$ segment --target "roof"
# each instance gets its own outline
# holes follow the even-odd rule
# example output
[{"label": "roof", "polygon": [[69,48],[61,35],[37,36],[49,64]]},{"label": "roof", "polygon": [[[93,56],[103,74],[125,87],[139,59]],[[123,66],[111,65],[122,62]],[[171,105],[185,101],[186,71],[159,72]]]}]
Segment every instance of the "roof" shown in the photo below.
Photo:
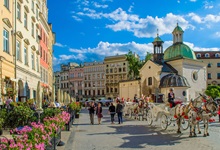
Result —
[{"label": "roof", "polygon": [[[195,51],[195,52],[197,59],[220,59],[220,51]],[[209,54],[209,57],[206,57],[205,54]],[[201,54],[201,57],[198,57],[198,54]]]},{"label": "roof", "polygon": [[153,62],[158,64],[161,65],[162,65],[162,70],[160,71],[165,72],[174,73],[178,73],[178,71],[169,64],[165,62]]},{"label": "roof", "polygon": [[181,58],[187,58],[196,60],[196,56],[194,52],[190,47],[183,43],[174,43],[174,44],[166,49],[164,53],[164,59],[165,61],[172,60],[172,59],[180,57]]},{"label": "roof", "polygon": [[159,42],[160,42],[164,43],[160,37],[159,36],[158,34],[157,36],[152,43]]},{"label": "roof", "polygon": [[180,75],[176,74],[169,74],[163,77],[162,78],[160,81],[160,86],[159,86],[160,88],[175,87],[190,87],[190,86],[186,78]]},{"label": "roof", "polygon": [[177,25],[173,31],[172,33],[177,32],[184,32],[180,26],[179,26],[177,22]]}]

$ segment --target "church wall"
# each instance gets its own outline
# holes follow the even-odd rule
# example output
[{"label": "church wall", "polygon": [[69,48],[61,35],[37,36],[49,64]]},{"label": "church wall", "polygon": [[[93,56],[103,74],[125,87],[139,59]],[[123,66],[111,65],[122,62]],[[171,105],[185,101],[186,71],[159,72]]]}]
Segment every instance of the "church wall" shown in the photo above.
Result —
[{"label": "church wall", "polygon": [[187,64],[188,65],[184,65],[183,70],[183,76],[187,79],[189,84],[190,84],[191,87],[187,90],[189,91],[188,94],[188,100],[196,98],[199,94],[200,93],[204,93],[205,90],[207,86],[206,81],[206,67],[199,66]]},{"label": "church wall", "polygon": [[129,97],[131,101],[132,100],[134,99],[134,96],[136,93],[138,98],[142,97],[140,95],[140,89],[139,80],[131,80],[133,81],[129,81],[121,82],[119,84],[119,97],[122,98],[126,99],[126,101]]}]

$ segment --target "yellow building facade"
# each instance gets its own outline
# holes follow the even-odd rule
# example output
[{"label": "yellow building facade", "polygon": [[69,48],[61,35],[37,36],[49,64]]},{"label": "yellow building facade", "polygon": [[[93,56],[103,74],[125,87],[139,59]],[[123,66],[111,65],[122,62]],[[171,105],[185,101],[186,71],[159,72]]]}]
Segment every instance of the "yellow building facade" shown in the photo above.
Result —
[{"label": "yellow building facade", "polygon": [[[13,7],[13,1],[9,0],[4,0],[6,1],[0,1],[0,48],[0,98],[3,98],[3,100],[7,99],[8,96],[12,96],[13,97],[15,93],[14,92],[15,84],[14,80],[15,76],[14,54],[13,48],[14,50],[13,43],[13,12],[14,14]],[[9,93],[7,91],[10,89],[12,89],[13,91]]]},{"label": "yellow building facade", "polygon": [[129,80],[125,81],[120,81],[119,84],[119,97],[124,99],[126,100],[131,99],[129,100],[133,100],[135,95],[137,95],[138,99],[139,98],[141,97],[141,93],[140,80]]},{"label": "yellow building facade", "polygon": [[218,51],[197,51],[195,52],[197,59],[202,60],[206,65],[207,63],[207,85],[216,85],[220,86],[220,52]]},{"label": "yellow building facade", "polygon": [[128,62],[125,55],[115,55],[117,56],[113,56],[105,57],[104,61],[106,72],[106,98],[115,98],[119,96],[119,81],[126,80],[128,79]]}]

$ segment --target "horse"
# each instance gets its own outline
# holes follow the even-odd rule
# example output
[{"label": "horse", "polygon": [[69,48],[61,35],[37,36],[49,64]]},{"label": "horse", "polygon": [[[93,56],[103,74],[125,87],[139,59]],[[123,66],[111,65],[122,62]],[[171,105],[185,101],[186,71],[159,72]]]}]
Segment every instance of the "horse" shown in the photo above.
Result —
[{"label": "horse", "polygon": [[207,99],[207,97],[203,95],[200,94],[200,95],[202,98],[203,99],[199,102],[202,104],[196,105],[191,105],[191,108],[189,112],[190,120],[190,133],[189,137],[195,137],[197,136],[195,132],[195,130],[196,126],[197,126],[199,134],[201,133],[199,125],[200,120],[201,121],[203,121],[204,125],[204,137],[209,136],[208,130],[209,120],[213,115],[217,115],[216,110],[217,112],[218,106],[218,104],[214,101],[211,99]]},{"label": "horse", "polygon": [[[199,120],[203,121],[204,125],[204,132],[203,137],[209,136],[208,128],[209,124],[209,121],[212,116],[216,116],[217,115],[218,105],[213,99],[211,99],[205,102],[204,103],[199,112],[198,113],[198,117],[202,119]],[[199,125],[199,121],[198,120],[197,125],[199,133],[201,133]]]}]

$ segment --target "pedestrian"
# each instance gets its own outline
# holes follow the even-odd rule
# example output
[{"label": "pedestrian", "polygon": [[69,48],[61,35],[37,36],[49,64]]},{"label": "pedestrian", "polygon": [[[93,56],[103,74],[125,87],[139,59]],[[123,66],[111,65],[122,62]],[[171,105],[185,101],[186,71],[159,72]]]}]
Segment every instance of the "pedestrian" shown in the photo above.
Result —
[{"label": "pedestrian", "polygon": [[94,122],[94,118],[95,108],[94,102],[91,102],[89,108],[88,107],[90,118],[90,122],[93,126]]},{"label": "pedestrian", "polygon": [[98,106],[96,108],[96,114],[98,118],[98,124],[102,123],[101,122],[101,118],[103,117],[102,112],[102,110],[101,103],[98,103]]},{"label": "pedestrian", "polygon": [[119,100],[116,107],[116,112],[118,116],[118,124],[122,124],[123,123],[122,116],[123,106]]},{"label": "pedestrian", "polygon": [[168,101],[170,104],[172,109],[172,107],[175,107],[175,101],[174,103],[175,95],[172,88],[170,88],[170,92],[168,94]]},{"label": "pedestrian", "polygon": [[112,102],[110,104],[109,111],[111,118],[111,124],[114,124],[114,117],[116,112],[115,107]]},{"label": "pedestrian", "polygon": [[220,104],[218,108],[219,121],[220,123]]}]

